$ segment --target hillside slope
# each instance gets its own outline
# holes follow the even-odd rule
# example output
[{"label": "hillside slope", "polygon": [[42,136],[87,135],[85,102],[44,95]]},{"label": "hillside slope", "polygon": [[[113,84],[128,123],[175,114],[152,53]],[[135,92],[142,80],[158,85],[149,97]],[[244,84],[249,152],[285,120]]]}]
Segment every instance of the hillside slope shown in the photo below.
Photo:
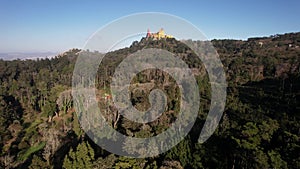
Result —
[{"label": "hillside slope", "polygon": [[[74,66],[80,50],[76,49],[71,50],[51,59],[0,61],[0,168],[71,168],[75,166],[83,168],[213,168],[300,168],[299,158],[300,146],[299,100],[300,94],[300,33],[290,33],[271,37],[251,38],[246,41],[234,40],[212,40],[224,66],[228,84],[228,93],[225,111],[218,129],[208,141],[203,144],[197,143],[200,130],[205,120],[210,104],[210,84],[203,64],[185,44],[174,39],[164,39],[155,41],[144,39],[138,42],[134,42],[130,47],[107,53],[98,71],[96,84],[98,91],[99,107],[105,109],[105,117],[115,129],[124,134],[135,137],[146,137],[156,135],[164,131],[175,120],[180,103],[176,101],[180,94],[178,87],[173,78],[158,70],[146,70],[138,74],[131,82],[131,101],[137,109],[144,110],[149,108],[148,93],[155,88],[163,89],[168,95],[168,108],[162,116],[151,123],[144,125],[132,122],[121,116],[113,104],[104,100],[103,96],[109,92],[109,85],[116,66],[128,55],[144,48],[155,48],[164,49],[174,53],[188,64],[195,74],[201,96],[201,106],[196,123],[188,136],[175,147],[165,153],[153,158],[137,159],[116,156],[102,149],[93,143],[81,129],[77,117],[74,112],[71,91],[71,85]],[[91,56],[97,57],[98,52],[89,52]],[[139,90],[135,89],[139,85]]]}]

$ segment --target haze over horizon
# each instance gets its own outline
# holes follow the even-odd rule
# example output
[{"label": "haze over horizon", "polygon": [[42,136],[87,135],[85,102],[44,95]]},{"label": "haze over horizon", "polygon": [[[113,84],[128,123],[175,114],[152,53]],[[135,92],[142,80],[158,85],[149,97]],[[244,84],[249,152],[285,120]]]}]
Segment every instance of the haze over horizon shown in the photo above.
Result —
[{"label": "haze over horizon", "polygon": [[[239,39],[244,40],[250,37],[257,37],[274,35],[300,31],[300,24],[299,20],[300,12],[298,9],[300,2],[295,0],[289,1],[255,1],[239,2],[241,1],[219,2],[213,1],[205,2],[191,1],[193,2],[173,1],[168,0],[164,1],[155,0],[150,2],[142,1],[113,1],[107,2],[89,1],[85,2],[65,0],[66,1],[44,1],[30,0],[28,1],[2,1],[0,8],[0,18],[1,22],[0,33],[0,53],[45,53],[47,52],[58,53],[66,51],[72,48],[82,48],[90,36],[100,28],[113,21],[121,17],[135,13],[146,12],[160,12],[178,16],[190,22],[200,29],[205,34],[208,39]],[[151,27],[151,21],[148,26]]]}]

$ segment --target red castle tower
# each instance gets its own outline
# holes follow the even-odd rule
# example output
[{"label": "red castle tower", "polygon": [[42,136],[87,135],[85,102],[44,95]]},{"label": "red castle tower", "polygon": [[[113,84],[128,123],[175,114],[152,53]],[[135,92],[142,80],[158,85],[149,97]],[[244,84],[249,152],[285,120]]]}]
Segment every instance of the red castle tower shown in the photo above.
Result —
[{"label": "red castle tower", "polygon": [[151,37],[151,33],[149,27],[147,31],[147,37],[146,35],[147,39],[149,37]]}]

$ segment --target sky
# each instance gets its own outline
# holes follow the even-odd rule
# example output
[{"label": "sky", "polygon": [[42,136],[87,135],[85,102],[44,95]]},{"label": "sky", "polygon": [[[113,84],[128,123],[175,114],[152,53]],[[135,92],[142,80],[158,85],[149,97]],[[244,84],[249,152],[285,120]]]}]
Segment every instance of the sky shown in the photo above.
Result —
[{"label": "sky", "polygon": [[[203,32],[208,39],[246,39],[250,37],[268,36],[278,34],[300,31],[300,1],[298,0],[264,0],[250,0],[246,1],[238,0],[218,0],[203,1],[197,0],[192,1],[174,0],[151,0],[153,1],[140,0],[120,1],[112,0],[103,2],[96,0],[33,0],[0,0],[0,53],[11,52],[63,52],[73,48],[83,48],[86,42],[96,31],[115,20],[126,15],[143,12],[162,12],[180,17],[192,23]],[[120,28],[121,31],[126,28]],[[149,21],[150,26],[152,21]]]}]

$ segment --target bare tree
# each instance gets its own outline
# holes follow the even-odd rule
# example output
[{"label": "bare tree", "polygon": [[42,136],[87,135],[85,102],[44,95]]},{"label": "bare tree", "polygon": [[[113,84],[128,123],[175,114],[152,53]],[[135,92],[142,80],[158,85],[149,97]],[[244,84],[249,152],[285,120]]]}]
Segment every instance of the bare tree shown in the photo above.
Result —
[{"label": "bare tree", "polygon": [[4,165],[5,169],[9,169],[15,167],[13,166],[14,156],[12,156],[9,154],[8,154],[6,155],[0,159],[2,164]]},{"label": "bare tree", "polygon": [[58,130],[52,128],[45,132],[43,138],[45,139],[46,143],[46,145],[44,149],[43,156],[45,160],[47,160],[48,165],[50,163],[50,159],[54,154],[59,147],[60,145],[59,133]]}]

